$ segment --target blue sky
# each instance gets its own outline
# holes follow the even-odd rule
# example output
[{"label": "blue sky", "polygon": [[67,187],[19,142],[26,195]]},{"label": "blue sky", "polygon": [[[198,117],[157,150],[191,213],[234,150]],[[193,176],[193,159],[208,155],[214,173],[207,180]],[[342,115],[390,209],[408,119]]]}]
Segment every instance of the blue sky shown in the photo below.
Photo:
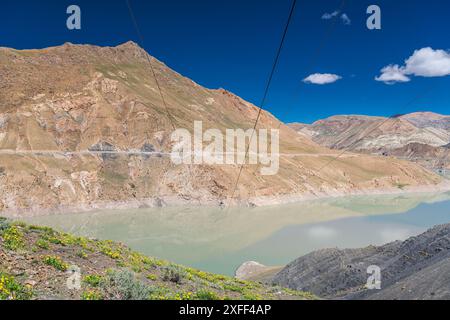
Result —
[{"label": "blue sky", "polygon": [[[342,0],[299,0],[266,104],[266,109],[285,122],[309,122],[335,114],[389,115],[424,110],[450,114],[450,76],[432,77],[415,76],[421,72],[413,71],[408,76],[411,81],[389,85],[375,80],[383,67],[393,64],[406,68],[405,62],[416,50],[427,47],[449,51],[450,13],[450,0],[393,0],[383,1],[347,0],[339,15],[329,20],[322,19],[323,13],[331,13],[341,8]],[[258,105],[262,98],[265,86],[291,4],[291,0],[230,0],[224,1],[202,0],[183,1],[179,0],[151,1],[131,0],[145,43],[146,50],[178,72],[209,88],[225,88]],[[124,0],[66,1],[3,0],[0,15],[0,46],[19,48],[41,48],[66,42],[114,45],[130,40],[139,41]],[[82,11],[82,31],[69,31],[66,27],[66,7],[71,4],[78,4]],[[382,30],[371,31],[366,28],[366,9],[371,4],[379,4],[382,14]],[[308,84],[301,80],[314,73],[326,73],[340,75],[341,79],[331,84],[322,85]],[[352,23],[347,26],[340,17],[344,12]]]}]

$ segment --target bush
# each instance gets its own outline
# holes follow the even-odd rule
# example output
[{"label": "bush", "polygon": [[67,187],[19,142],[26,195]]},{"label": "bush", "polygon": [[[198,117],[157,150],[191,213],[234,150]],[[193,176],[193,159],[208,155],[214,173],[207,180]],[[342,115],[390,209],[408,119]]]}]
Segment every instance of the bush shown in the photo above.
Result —
[{"label": "bush", "polygon": [[0,233],[1,233],[10,227],[10,223],[6,218],[0,217]]},{"label": "bush", "polygon": [[90,290],[92,289],[88,290],[87,290],[82,293],[81,298],[83,300],[87,300],[91,301],[102,300],[103,297],[102,297],[101,293],[95,290]]},{"label": "bush", "polygon": [[200,290],[196,293],[196,299],[203,300],[219,300],[220,298],[218,295],[211,291],[203,290],[204,289]]},{"label": "bush", "polygon": [[60,257],[54,256],[46,256],[43,258],[43,262],[48,265],[51,266],[52,266],[56,269],[63,272],[67,271],[68,267],[69,267]]},{"label": "bush", "polygon": [[25,243],[24,236],[22,229],[20,227],[13,225],[6,229],[3,233],[2,237],[4,242],[4,246],[9,250],[15,251],[19,249],[23,249],[25,247]]},{"label": "bush", "polygon": [[242,293],[245,289],[242,285],[237,284],[230,281],[227,281],[227,282],[223,284],[223,288],[230,291]]},{"label": "bush", "polygon": [[152,281],[156,281],[157,280],[157,276],[153,274],[149,274],[148,276],[147,274],[147,279],[151,280]]},{"label": "bush", "polygon": [[186,276],[186,271],[181,268],[181,267],[174,265],[170,265],[168,266],[163,268],[162,273],[162,278],[164,281],[168,281],[180,284],[182,281]]},{"label": "bush", "polygon": [[111,258],[116,260],[121,258],[122,257],[121,252],[119,247],[118,249],[112,241],[103,241],[99,244],[99,248],[102,253]]},{"label": "bush", "polygon": [[26,287],[17,282],[14,277],[5,274],[0,271],[0,300],[27,300],[31,299],[32,295],[32,291]]},{"label": "bush", "polygon": [[137,279],[133,273],[127,270],[111,270],[107,275],[100,285],[107,293],[111,299],[124,300],[147,300],[150,296],[154,290]]},{"label": "bush", "polygon": [[42,239],[38,239],[35,244],[36,244],[37,247],[43,249],[48,250],[49,248],[49,242],[46,240]]},{"label": "bush", "polygon": [[87,259],[88,257],[87,253],[85,251],[81,250],[77,252],[77,256],[83,259]]},{"label": "bush", "polygon": [[98,275],[89,275],[85,277],[84,276],[83,282],[92,287],[98,287],[100,284],[102,280],[102,277]]}]

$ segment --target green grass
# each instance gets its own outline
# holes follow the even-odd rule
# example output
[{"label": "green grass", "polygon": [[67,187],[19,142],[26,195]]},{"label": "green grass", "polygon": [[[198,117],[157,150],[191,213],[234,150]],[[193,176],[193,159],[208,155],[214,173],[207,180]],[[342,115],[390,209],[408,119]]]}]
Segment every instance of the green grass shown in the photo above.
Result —
[{"label": "green grass", "polygon": [[21,227],[16,225],[12,225],[4,231],[1,235],[3,239],[5,247],[10,250],[14,251],[25,248],[25,245],[24,234]]},{"label": "green grass", "polygon": [[44,257],[43,258],[43,262],[47,265],[54,267],[57,270],[65,272],[68,268],[69,267],[68,264],[63,261],[60,257],[56,256],[46,256]]},{"label": "green grass", "polygon": [[89,276],[85,276],[83,280],[84,283],[92,287],[98,287],[101,283],[103,278],[101,277],[103,276],[95,275],[87,275]]},{"label": "green grass", "polygon": [[195,296],[197,300],[219,300],[220,298],[217,294],[211,291],[206,290],[202,289],[197,292]]},{"label": "green grass", "polygon": [[47,240],[43,239],[38,239],[35,244],[38,248],[48,250],[50,246],[49,247],[49,242]]},{"label": "green grass", "polygon": [[0,300],[28,300],[32,298],[33,294],[31,289],[24,286],[18,282],[17,282],[15,278],[5,273],[0,272]]},{"label": "green grass", "polygon": [[81,300],[93,301],[98,300],[102,300],[103,298],[102,294],[96,290],[94,289],[88,289],[84,291],[81,296]]}]

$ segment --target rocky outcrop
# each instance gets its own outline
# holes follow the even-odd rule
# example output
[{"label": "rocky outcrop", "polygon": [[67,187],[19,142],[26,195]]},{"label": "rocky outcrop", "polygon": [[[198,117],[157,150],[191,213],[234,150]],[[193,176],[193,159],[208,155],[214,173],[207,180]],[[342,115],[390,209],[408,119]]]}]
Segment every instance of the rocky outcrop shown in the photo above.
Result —
[{"label": "rocky outcrop", "polygon": [[253,274],[255,274],[268,267],[254,261],[249,261],[244,263],[235,271],[235,277],[239,279],[246,279]]},{"label": "rocky outcrop", "polygon": [[439,129],[450,130],[450,116],[444,115],[439,114],[431,112],[417,112],[404,115],[403,118],[414,124],[416,126],[420,128],[435,128]]},{"label": "rocky outcrop", "polygon": [[237,279],[244,280],[258,281],[264,283],[269,283],[273,276],[283,268],[281,267],[272,267],[263,265],[255,261],[247,261],[242,264],[235,272],[235,276]]},{"label": "rocky outcrop", "polygon": [[[321,297],[326,298],[357,299],[450,299],[450,224],[435,227],[420,235],[404,241],[398,241],[378,247],[373,246],[359,249],[329,249],[313,252],[290,263],[274,277],[273,283],[294,289],[311,291]],[[369,266],[378,266],[381,271],[381,289],[370,289],[365,286],[370,275],[367,271]]]}]

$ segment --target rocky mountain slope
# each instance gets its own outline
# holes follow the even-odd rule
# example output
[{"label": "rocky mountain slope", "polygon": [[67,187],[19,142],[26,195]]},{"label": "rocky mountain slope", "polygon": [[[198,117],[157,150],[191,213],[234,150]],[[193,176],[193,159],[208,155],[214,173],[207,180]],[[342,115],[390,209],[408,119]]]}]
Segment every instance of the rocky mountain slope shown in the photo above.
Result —
[{"label": "rocky mountain slope", "polygon": [[178,265],[154,258],[144,256],[118,243],[77,237],[67,234],[58,232],[46,227],[32,226],[10,221],[0,218],[0,300],[81,300],[207,300],[230,299],[314,299],[314,295],[276,287],[265,286],[258,283],[243,281]]},{"label": "rocky mountain slope", "polygon": [[354,115],[345,116],[335,116],[322,120],[317,121],[310,125],[295,123],[288,125],[303,136],[311,137],[318,144],[335,149],[344,149],[359,152],[391,156],[416,162],[430,169],[441,170],[450,169],[450,152],[446,146],[450,141],[450,117],[430,112],[417,112],[404,115],[400,115],[390,118]]},{"label": "rocky mountain slope", "polygon": [[[282,124],[268,112],[262,112],[259,128],[280,128],[280,153],[289,155],[281,155],[279,174],[271,176],[261,176],[256,165],[245,166],[234,199],[230,199],[239,170],[238,165],[175,165],[166,154],[172,150],[170,136],[175,128],[185,128],[192,132],[195,119],[203,122],[203,129],[216,128],[220,130],[241,128],[245,130],[253,127],[258,111],[257,107],[223,89],[213,90],[207,89],[182,76],[148,54],[135,43],[129,42],[115,47],[66,44],[62,46],[37,50],[0,49],[0,209],[9,214],[21,214],[23,210],[41,213],[46,209],[57,211],[62,209],[81,210],[97,207],[137,206],[162,206],[168,204],[222,204],[227,201],[243,204],[261,204],[260,199],[269,199],[268,203],[280,198],[343,194],[381,190],[396,191],[401,187],[434,186],[442,181],[439,177],[410,162],[365,155],[351,154],[334,160],[338,152],[321,146]],[[160,85],[167,107],[163,103],[149,61]]]},{"label": "rocky mountain slope", "polygon": [[431,112],[417,112],[409,114],[403,115],[402,118],[407,120],[412,123],[416,126],[420,128],[434,128],[439,129],[450,130],[450,116],[444,115],[439,114]]},{"label": "rocky mountain slope", "polygon": [[[366,248],[341,250],[337,249],[329,249],[317,251],[302,257],[290,263],[274,277],[273,282],[276,284],[299,290],[307,290],[321,297],[330,298],[357,299],[450,299],[450,224],[435,227],[420,235],[404,241],[398,241],[378,247],[371,246]],[[368,279],[367,268],[372,265],[381,267],[381,290],[374,289],[370,290],[365,287]]]}]

